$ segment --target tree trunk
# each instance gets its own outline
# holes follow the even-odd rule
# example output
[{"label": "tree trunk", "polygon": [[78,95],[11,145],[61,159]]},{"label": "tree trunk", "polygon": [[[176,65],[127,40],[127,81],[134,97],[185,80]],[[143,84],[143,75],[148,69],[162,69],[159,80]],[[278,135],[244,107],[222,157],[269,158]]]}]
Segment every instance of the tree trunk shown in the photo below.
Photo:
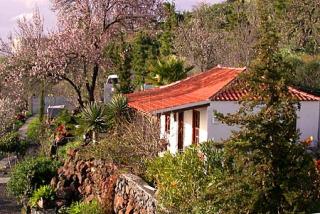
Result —
[{"label": "tree trunk", "polygon": [[68,78],[64,76],[61,77],[61,78],[68,82],[72,87],[75,91],[78,97],[78,103],[81,109],[82,108],[84,107],[84,103],[82,98],[81,89],[78,87],[77,86],[73,81]]},{"label": "tree trunk", "polygon": [[87,84],[88,95],[89,97],[89,102],[94,102],[95,100],[95,94],[94,94],[96,86],[98,76],[99,72],[99,65],[97,64],[95,64],[93,68],[92,80],[91,84]]},{"label": "tree trunk", "polygon": [[42,121],[43,123],[43,120],[45,112],[45,84],[43,80],[41,83],[40,103],[39,119],[41,123]]},{"label": "tree trunk", "polygon": [[92,139],[93,143],[96,143],[97,134],[96,131],[92,131]]}]

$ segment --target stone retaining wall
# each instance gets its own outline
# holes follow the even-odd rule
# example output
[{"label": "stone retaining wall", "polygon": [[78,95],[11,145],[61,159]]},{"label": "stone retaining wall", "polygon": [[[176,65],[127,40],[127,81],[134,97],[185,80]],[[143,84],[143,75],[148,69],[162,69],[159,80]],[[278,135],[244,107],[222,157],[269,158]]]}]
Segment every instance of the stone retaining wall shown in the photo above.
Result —
[{"label": "stone retaining wall", "polygon": [[156,201],[154,197],[156,190],[150,186],[143,180],[139,177],[131,174],[124,174],[120,175],[117,181],[115,190],[114,207],[114,212],[117,214],[152,214],[156,213]]}]

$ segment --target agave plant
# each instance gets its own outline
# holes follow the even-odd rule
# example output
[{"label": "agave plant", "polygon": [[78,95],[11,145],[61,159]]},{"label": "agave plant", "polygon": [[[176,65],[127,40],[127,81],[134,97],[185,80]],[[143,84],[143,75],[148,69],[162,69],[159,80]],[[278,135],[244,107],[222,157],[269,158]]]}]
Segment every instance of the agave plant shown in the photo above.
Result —
[{"label": "agave plant", "polygon": [[115,94],[112,99],[108,105],[108,109],[109,121],[111,124],[115,124],[119,122],[119,121],[123,119],[127,119],[127,121],[130,117],[130,109],[128,106],[128,101],[127,99],[124,95],[120,94]]},{"label": "agave plant", "polygon": [[95,103],[91,103],[87,105],[86,105],[81,114],[81,122],[84,128],[87,133],[91,133],[93,142],[96,142],[97,136],[98,133],[103,131],[107,129],[108,127],[108,123],[107,110],[105,106],[105,105]]}]

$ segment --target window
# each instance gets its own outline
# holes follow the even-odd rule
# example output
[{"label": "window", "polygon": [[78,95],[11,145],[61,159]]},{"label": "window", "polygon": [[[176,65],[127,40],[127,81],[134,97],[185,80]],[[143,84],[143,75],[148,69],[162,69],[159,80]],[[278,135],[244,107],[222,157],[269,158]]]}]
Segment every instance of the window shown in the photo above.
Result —
[{"label": "window", "polygon": [[221,123],[220,122],[217,117],[217,113],[215,110],[213,111],[212,122],[211,120],[212,124],[216,125]]},{"label": "window", "polygon": [[197,145],[198,143],[199,145],[200,124],[200,112],[195,110],[193,112],[193,144]]},{"label": "window", "polygon": [[168,134],[170,134],[170,114],[166,114],[165,117],[165,132]]}]

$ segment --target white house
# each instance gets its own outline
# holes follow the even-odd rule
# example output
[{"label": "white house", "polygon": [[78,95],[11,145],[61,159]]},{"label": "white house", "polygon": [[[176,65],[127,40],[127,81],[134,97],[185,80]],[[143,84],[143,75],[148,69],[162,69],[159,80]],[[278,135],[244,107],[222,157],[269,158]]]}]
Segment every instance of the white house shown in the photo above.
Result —
[{"label": "white house", "polygon": [[[128,95],[129,102],[129,106],[143,112],[157,116],[160,120],[161,137],[167,139],[169,144],[169,150],[173,153],[183,149],[189,145],[196,144],[209,140],[222,141],[228,138],[236,127],[231,127],[224,124],[215,119],[214,114],[215,111],[226,114],[236,112],[239,108],[239,100],[244,94],[244,90],[240,90],[233,87],[236,79],[241,72],[245,71],[245,68],[231,68],[218,66],[208,71],[190,77],[184,80],[165,86],[135,93]],[[300,138],[303,140],[311,136],[316,140],[320,142],[320,97],[315,96],[289,86],[290,93],[300,102],[301,107],[298,111],[297,127],[301,134]]]}]

